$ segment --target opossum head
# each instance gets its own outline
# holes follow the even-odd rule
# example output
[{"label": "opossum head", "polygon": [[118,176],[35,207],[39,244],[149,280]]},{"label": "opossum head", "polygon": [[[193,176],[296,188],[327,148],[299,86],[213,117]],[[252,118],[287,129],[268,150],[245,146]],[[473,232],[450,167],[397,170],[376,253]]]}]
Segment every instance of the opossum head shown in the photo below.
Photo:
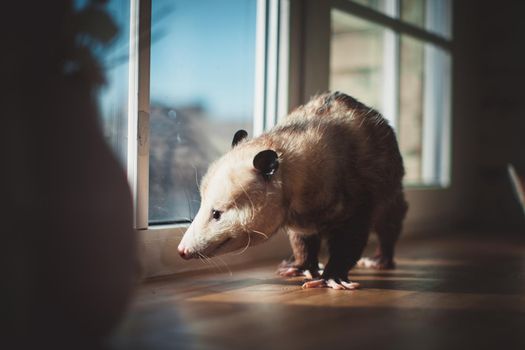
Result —
[{"label": "opossum head", "polygon": [[198,212],[190,226],[185,233],[178,249],[181,256],[186,259],[218,255],[238,250],[242,251],[250,246],[263,242],[278,231],[284,220],[286,212],[283,197],[281,171],[279,167],[279,156],[276,151],[256,140],[246,141],[246,132],[241,130],[235,134],[230,151],[210,166],[201,183],[201,205]]}]

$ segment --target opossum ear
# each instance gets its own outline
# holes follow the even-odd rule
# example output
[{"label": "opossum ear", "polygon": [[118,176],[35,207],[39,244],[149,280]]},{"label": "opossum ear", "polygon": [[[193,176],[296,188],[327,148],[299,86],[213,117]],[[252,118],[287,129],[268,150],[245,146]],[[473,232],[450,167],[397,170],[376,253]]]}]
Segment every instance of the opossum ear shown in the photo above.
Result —
[{"label": "opossum ear", "polygon": [[264,178],[267,180],[276,172],[279,166],[278,156],[276,152],[272,150],[265,150],[260,152],[254,157],[253,162],[253,166],[259,171],[260,171]]},{"label": "opossum ear", "polygon": [[244,130],[240,129],[242,130],[238,130],[234,135],[232,142],[232,148],[234,147],[248,136],[248,133]]}]

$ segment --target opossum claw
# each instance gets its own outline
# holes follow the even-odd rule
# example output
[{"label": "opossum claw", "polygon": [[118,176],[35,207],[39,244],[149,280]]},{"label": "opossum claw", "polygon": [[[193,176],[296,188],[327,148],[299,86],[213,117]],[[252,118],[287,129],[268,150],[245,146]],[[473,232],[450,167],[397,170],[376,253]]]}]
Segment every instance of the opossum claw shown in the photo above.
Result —
[{"label": "opossum claw", "polygon": [[395,264],[393,260],[392,259],[388,259],[380,256],[375,256],[377,257],[366,257],[362,258],[358,261],[356,265],[359,267],[364,268],[371,268],[379,270],[393,269],[395,268]]},{"label": "opossum claw", "polygon": [[302,286],[303,289],[310,288],[330,288],[338,290],[352,290],[360,288],[360,284],[356,282],[348,282],[340,280],[330,279],[327,280],[323,279],[316,280],[305,282]]},{"label": "opossum claw", "polygon": [[276,272],[279,276],[286,277],[297,277],[299,276],[304,277],[307,279],[312,279],[321,275],[318,273],[320,272],[311,270],[298,268],[299,267],[287,266],[280,266]]},{"label": "opossum claw", "polygon": [[296,265],[295,266],[293,258],[288,260],[283,260],[279,265],[276,274],[282,277],[304,277],[309,280],[317,278],[321,275],[323,271],[324,265],[318,262],[318,268],[305,268],[304,266]]},{"label": "opossum claw", "polygon": [[302,285],[303,290],[304,289],[311,288],[323,288],[327,286],[327,284],[325,280],[323,279],[317,279],[319,280],[314,280],[306,282]]}]

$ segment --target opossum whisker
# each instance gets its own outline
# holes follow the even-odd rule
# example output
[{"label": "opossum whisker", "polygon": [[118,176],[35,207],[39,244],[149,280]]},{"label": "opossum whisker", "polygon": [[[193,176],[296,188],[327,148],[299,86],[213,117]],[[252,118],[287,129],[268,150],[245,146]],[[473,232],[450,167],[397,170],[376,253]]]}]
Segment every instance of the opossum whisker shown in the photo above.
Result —
[{"label": "opossum whisker", "polygon": [[246,246],[242,249],[243,250],[237,253],[232,254],[234,255],[240,255],[244,253],[248,248],[250,245],[251,241],[251,237],[250,232],[247,232],[248,236],[248,242]]},{"label": "opossum whisker", "polygon": [[204,254],[199,253],[198,252],[199,258],[204,264],[204,265],[209,266],[214,266],[208,261],[210,260],[203,255]]},{"label": "opossum whisker", "polygon": [[203,258],[201,253],[198,253],[199,257],[198,255],[200,261],[205,265],[206,265],[206,260]]},{"label": "opossum whisker", "polygon": [[248,199],[251,204],[252,209],[251,218],[252,222],[254,219],[255,211],[255,207],[254,204],[249,195],[245,189],[242,185],[243,184],[239,184],[241,188],[246,195]]},{"label": "opossum whisker", "polygon": [[268,235],[260,231],[259,231],[252,229],[251,230],[251,231],[259,234],[263,236],[264,237],[266,238],[264,239],[269,239]]},{"label": "opossum whisker", "polygon": [[198,181],[198,172],[196,168],[193,163],[191,165],[195,172],[195,181],[197,188],[199,191],[199,193],[201,189],[199,184]]},{"label": "opossum whisker", "polygon": [[207,264],[208,262],[203,255],[204,254],[202,254],[199,252],[197,252],[198,255],[200,260],[204,263]]},{"label": "opossum whisker", "polygon": [[236,198],[231,199],[233,200],[233,205],[238,212],[239,210],[239,208],[235,199]]},{"label": "opossum whisker", "polygon": [[[187,189],[185,187],[184,192],[186,199],[187,203],[188,211],[189,216],[192,217],[194,216],[193,213]],[[190,220],[193,221],[193,220],[194,219]]]},{"label": "opossum whisker", "polygon": [[228,271],[230,276],[234,275],[233,274],[231,270],[227,264],[220,256],[216,256],[217,260],[218,258],[220,262],[225,266]]},{"label": "opossum whisker", "polygon": [[222,270],[218,263],[217,262],[208,256],[206,255],[204,255],[210,264],[211,265],[221,272],[222,272]]},{"label": "opossum whisker", "polygon": [[216,268],[216,266],[212,263],[210,258],[206,256],[203,256],[203,257],[209,266],[214,267],[212,268]]},{"label": "opossum whisker", "polygon": [[[240,210],[234,197],[233,199],[233,205],[237,211],[238,212],[240,212]],[[245,221],[246,219],[243,215],[242,220],[240,224],[244,227],[244,226],[246,223]]]},{"label": "opossum whisker", "polygon": [[213,259],[206,255],[202,253],[200,253],[209,263],[221,272],[223,271],[222,269]]}]

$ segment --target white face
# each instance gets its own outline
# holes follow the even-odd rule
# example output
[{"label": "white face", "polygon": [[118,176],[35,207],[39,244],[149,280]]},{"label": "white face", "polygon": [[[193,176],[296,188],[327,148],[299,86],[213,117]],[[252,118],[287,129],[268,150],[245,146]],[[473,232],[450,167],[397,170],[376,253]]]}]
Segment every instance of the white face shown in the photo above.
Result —
[{"label": "white face", "polygon": [[282,192],[278,172],[269,180],[264,178],[252,164],[254,151],[247,150],[234,150],[227,154],[212,165],[203,179],[201,190],[202,201],[198,212],[179,245],[179,253],[185,259],[217,255],[243,249],[265,241],[278,230],[284,220],[285,210],[283,206]]}]

